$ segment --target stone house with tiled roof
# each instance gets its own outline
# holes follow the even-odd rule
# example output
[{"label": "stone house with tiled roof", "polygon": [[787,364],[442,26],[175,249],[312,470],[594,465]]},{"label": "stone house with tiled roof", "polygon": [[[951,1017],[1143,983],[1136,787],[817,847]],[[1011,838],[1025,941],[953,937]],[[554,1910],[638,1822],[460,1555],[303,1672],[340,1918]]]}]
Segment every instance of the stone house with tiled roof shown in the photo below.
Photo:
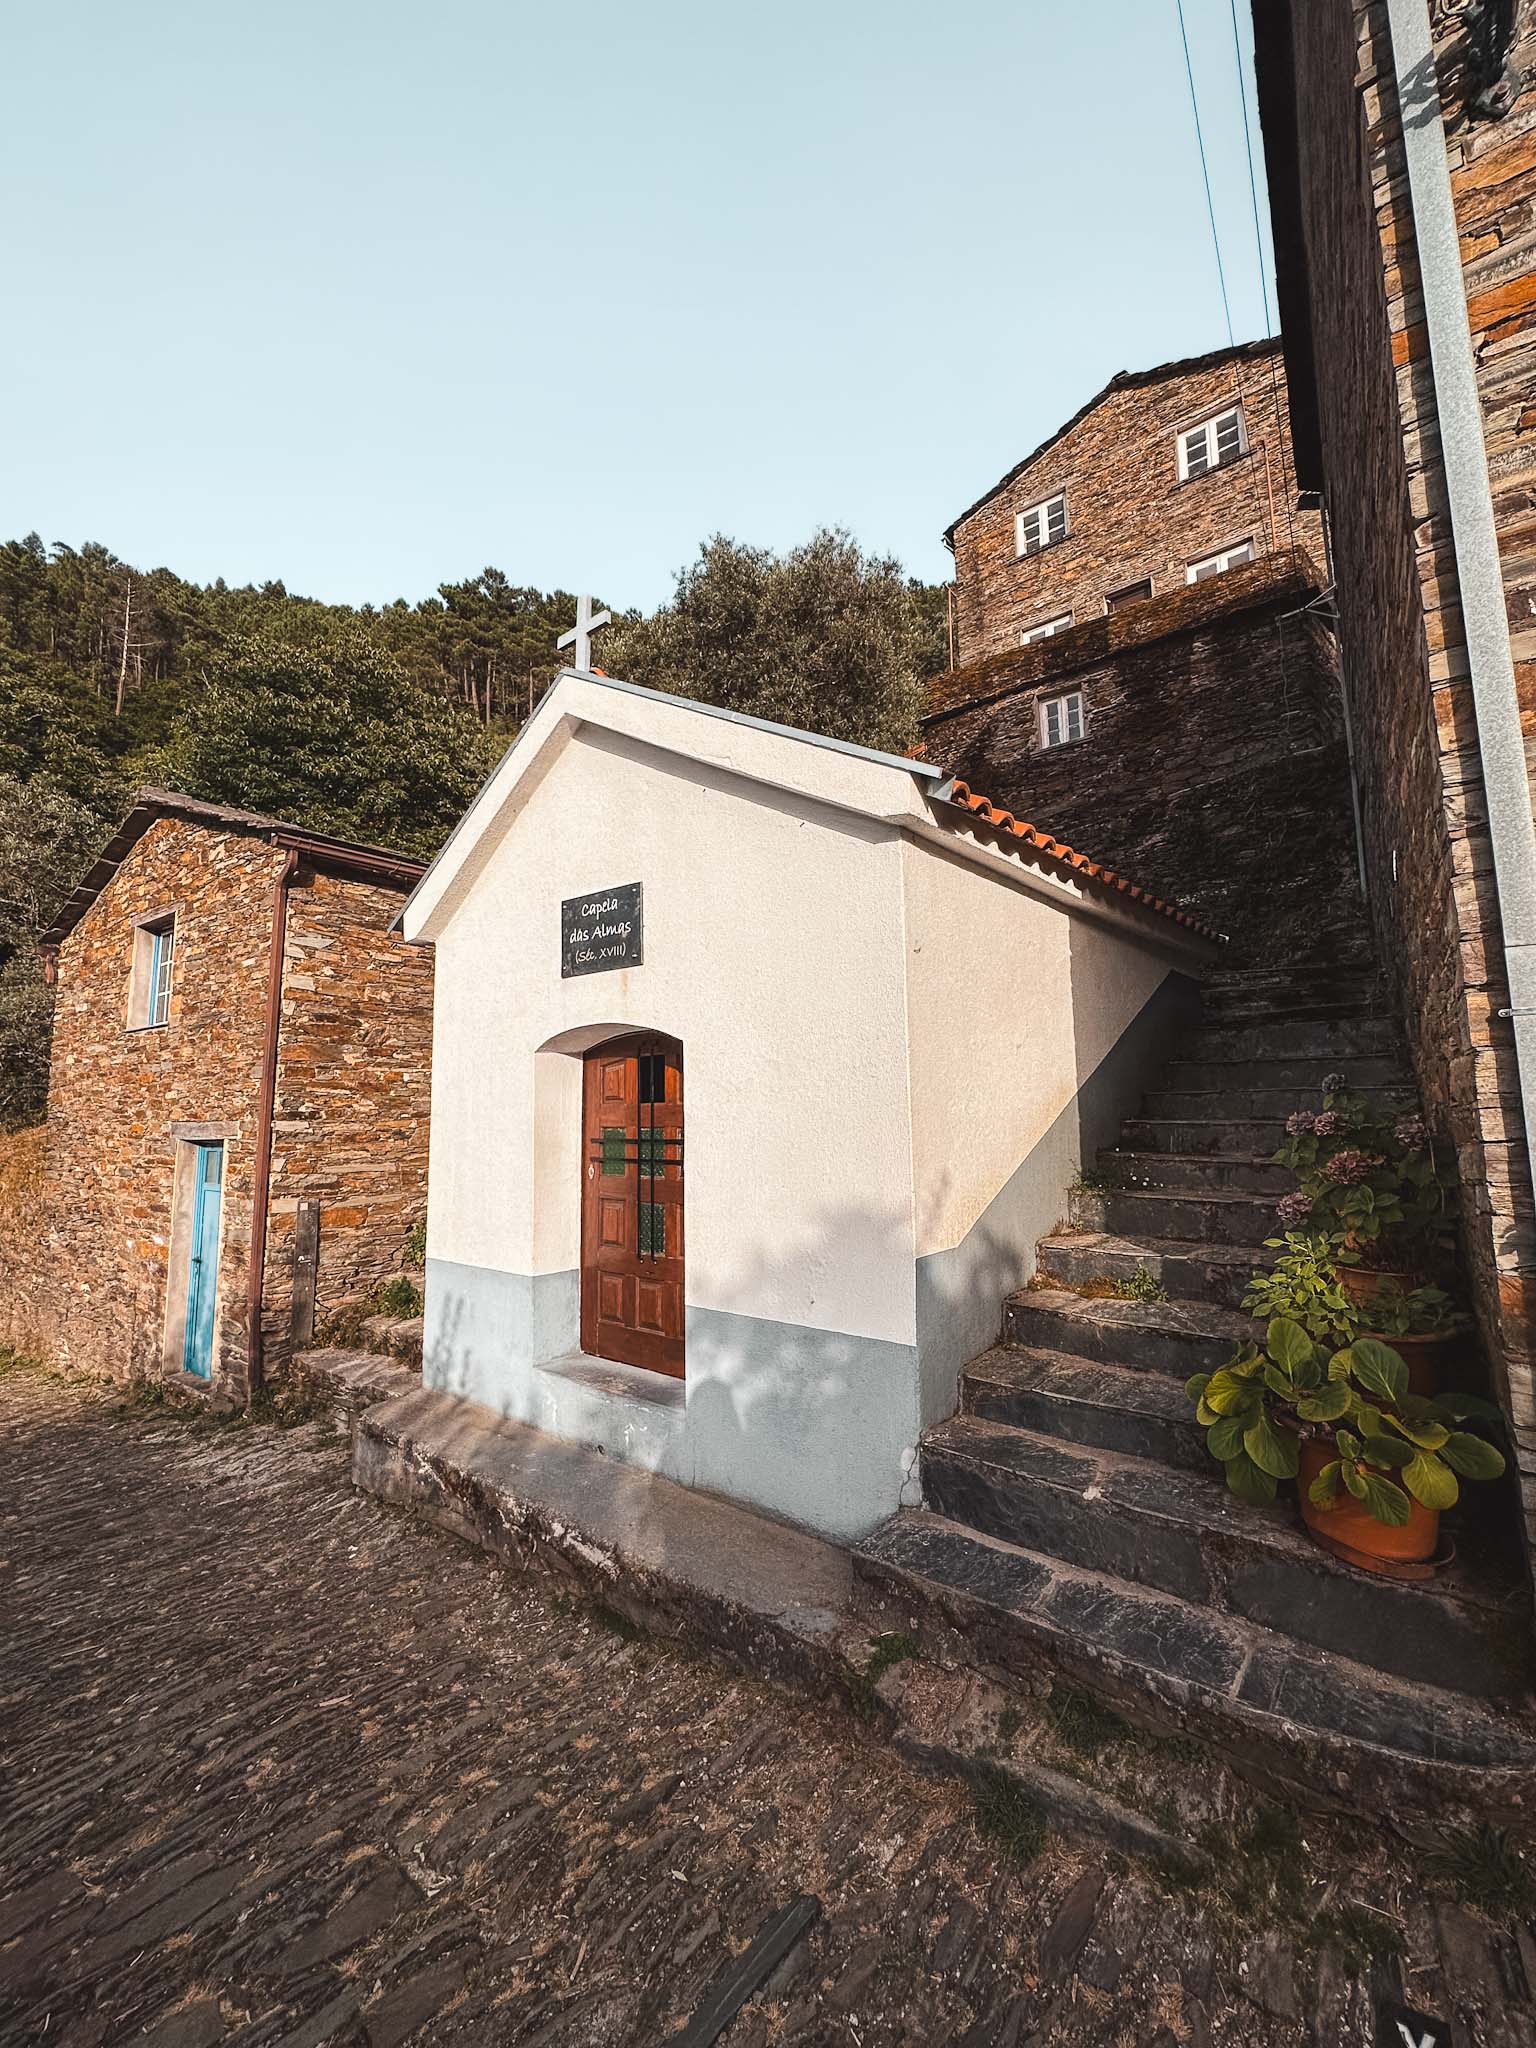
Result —
[{"label": "stone house with tiled roof", "polygon": [[408,1238],[425,1213],[433,971],[431,952],[404,946],[390,927],[424,866],[418,860],[167,792],[144,791],[45,939],[57,990],[41,1192],[26,1244],[12,1243],[0,1263],[7,1331],[70,1367],[162,1378],[241,1400],[310,1336],[317,1318],[368,1293],[402,1266]]},{"label": "stone house with tiled roof", "polygon": [[1319,515],[1297,507],[1280,342],[1267,339],[1142,371],[1120,373],[949,525],[943,538],[955,556],[955,661],[958,667],[1085,622],[1247,561],[1299,548],[1322,560]]}]

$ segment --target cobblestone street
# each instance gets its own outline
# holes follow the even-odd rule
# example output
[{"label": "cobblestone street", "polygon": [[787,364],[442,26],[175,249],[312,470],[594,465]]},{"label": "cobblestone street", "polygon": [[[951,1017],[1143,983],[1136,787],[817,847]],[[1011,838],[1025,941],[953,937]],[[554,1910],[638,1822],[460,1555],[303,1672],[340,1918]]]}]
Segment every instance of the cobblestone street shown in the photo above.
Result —
[{"label": "cobblestone street", "polygon": [[[1367,1974],[1330,1949],[1303,1961],[1255,1928],[1207,1927],[1199,1899],[1090,1848],[1052,1841],[1031,1857],[981,1833],[968,1795],[909,1770],[847,1711],[794,1701],[714,1663],[661,1648],[350,1491],[342,1441],[319,1428],[195,1424],[27,1370],[0,1377],[4,1672],[0,1684],[0,2041],[80,2048],[430,2043],[623,2044],[664,2041],[699,2009],[713,1978],[797,1894],[818,1899],[821,1917],[723,2035],[732,2048],[787,2042],[1024,2048],[1054,2043],[1369,2043]],[[1462,1911],[1469,1998],[1497,1958]],[[1509,2030],[1482,2039],[1528,2039],[1507,1995]],[[1523,2000],[1519,1942],[1503,1946]]]}]

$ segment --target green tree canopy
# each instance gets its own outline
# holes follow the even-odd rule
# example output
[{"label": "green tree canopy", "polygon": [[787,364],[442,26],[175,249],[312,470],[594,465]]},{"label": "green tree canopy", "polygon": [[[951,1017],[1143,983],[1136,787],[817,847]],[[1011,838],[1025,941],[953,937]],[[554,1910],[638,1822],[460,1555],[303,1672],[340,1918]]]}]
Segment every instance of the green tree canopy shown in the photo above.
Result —
[{"label": "green tree canopy", "polygon": [[209,660],[206,686],[179,716],[166,749],[143,764],[153,778],[204,799],[285,818],[319,831],[427,856],[435,853],[492,765],[494,750],[475,720],[408,675],[399,663],[362,632],[345,631],[310,645],[297,645],[267,637],[237,638]]},{"label": "green tree canopy", "polygon": [[934,607],[891,559],[866,555],[845,531],[823,530],[782,557],[717,535],[704,545],[697,561],[679,574],[674,600],[648,618],[630,618],[617,625],[602,650],[603,667],[632,681],[856,743],[901,752],[915,743],[922,681],[943,665],[942,620],[935,632]]}]

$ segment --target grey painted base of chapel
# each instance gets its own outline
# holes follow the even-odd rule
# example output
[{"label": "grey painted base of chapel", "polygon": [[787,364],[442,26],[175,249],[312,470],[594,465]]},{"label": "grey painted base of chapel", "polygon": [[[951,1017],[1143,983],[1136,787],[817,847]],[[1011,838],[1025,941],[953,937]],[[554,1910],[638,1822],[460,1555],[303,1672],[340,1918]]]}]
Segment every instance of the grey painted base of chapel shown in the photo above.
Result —
[{"label": "grey painted base of chapel", "polygon": [[597,1371],[578,1358],[579,1276],[573,1271],[533,1276],[430,1258],[427,1262],[423,1384],[465,1398],[569,1441],[586,1444],[677,1481],[741,1499],[838,1538],[858,1538],[917,1493],[913,1472],[919,1421],[917,1347],[693,1306],[686,1308],[686,1373],[681,1400],[655,1375],[630,1375],[623,1366]]}]

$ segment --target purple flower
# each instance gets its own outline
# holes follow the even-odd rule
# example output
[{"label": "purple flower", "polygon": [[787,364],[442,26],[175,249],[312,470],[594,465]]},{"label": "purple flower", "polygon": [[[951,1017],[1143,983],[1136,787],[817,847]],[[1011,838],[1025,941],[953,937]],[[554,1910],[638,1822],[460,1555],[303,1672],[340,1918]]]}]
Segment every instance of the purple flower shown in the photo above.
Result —
[{"label": "purple flower", "polygon": [[1317,1114],[1312,1125],[1314,1134],[1320,1138],[1330,1138],[1340,1134],[1346,1129],[1346,1120],[1341,1112],[1328,1110]]},{"label": "purple flower", "polygon": [[1305,1223],[1310,1216],[1313,1204],[1310,1197],[1298,1190],[1283,1197],[1277,1205],[1276,1214],[1280,1223],[1288,1227]]},{"label": "purple flower", "polygon": [[1345,1148],[1334,1154],[1323,1169],[1326,1178],[1335,1185],[1343,1186],[1356,1185],[1366,1180],[1373,1168],[1381,1163],[1378,1156],[1356,1148]]},{"label": "purple flower", "polygon": [[1421,1116],[1410,1114],[1399,1118],[1394,1127],[1394,1137],[1397,1143],[1406,1150],[1412,1151],[1424,1148],[1428,1141],[1427,1131]]},{"label": "purple flower", "polygon": [[1292,1136],[1304,1135],[1316,1131],[1318,1118],[1315,1113],[1299,1109],[1288,1117],[1285,1126],[1287,1133]]}]

